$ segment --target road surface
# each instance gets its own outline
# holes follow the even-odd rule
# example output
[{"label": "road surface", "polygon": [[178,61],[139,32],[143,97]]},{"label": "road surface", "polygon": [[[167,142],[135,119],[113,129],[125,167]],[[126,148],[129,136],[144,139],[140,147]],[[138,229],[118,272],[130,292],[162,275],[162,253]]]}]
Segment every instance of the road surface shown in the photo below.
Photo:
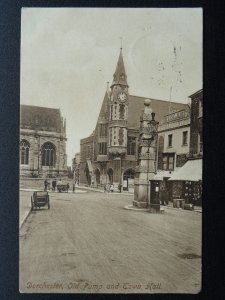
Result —
[{"label": "road surface", "polygon": [[124,206],[131,204],[133,196],[127,196],[93,192],[88,192],[83,194],[54,193],[50,195],[51,206],[50,210],[44,209],[31,213],[22,228],[20,234],[20,291],[24,293],[171,293],[198,293],[201,289],[201,220],[202,214],[195,212],[166,208],[164,214],[152,214],[142,211],[125,210]]}]

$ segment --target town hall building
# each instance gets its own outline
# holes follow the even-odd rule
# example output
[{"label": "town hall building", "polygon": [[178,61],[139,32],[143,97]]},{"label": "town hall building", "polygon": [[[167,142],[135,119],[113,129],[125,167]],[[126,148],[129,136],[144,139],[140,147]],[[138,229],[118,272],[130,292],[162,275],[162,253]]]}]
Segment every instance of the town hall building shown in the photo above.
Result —
[{"label": "town hall building", "polygon": [[[91,135],[81,140],[80,145],[80,183],[95,186],[100,186],[108,183],[114,185],[115,191],[120,183],[123,187],[123,190],[133,190],[134,184],[135,170],[138,159],[138,144],[140,121],[140,117],[144,107],[144,102],[146,98],[132,95],[129,94],[129,87],[122,54],[122,48],[121,48],[116,68],[110,88],[107,88],[97,122],[96,126]],[[156,114],[156,121],[161,122],[169,112],[172,105],[174,111],[179,111],[188,107],[186,104],[153,99],[149,98],[151,101],[151,108]]]}]

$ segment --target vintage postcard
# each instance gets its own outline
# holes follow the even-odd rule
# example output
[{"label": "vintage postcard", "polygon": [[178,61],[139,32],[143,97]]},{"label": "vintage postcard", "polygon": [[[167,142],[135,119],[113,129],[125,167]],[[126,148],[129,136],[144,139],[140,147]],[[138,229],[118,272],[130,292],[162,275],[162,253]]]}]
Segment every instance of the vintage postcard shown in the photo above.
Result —
[{"label": "vintage postcard", "polygon": [[202,25],[202,8],[27,8],[21,9],[21,69],[20,102],[20,219],[19,288],[21,293],[187,293],[195,294],[201,292],[202,250],[202,168],[203,150],[202,127],[203,122]]}]

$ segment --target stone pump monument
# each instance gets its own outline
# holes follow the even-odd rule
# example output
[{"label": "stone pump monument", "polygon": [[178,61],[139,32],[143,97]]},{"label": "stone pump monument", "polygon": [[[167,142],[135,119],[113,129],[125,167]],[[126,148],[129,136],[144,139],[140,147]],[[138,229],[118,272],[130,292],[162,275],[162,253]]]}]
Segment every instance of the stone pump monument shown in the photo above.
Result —
[{"label": "stone pump monument", "polygon": [[160,210],[159,198],[158,200],[157,197],[151,197],[151,180],[153,180],[156,172],[157,143],[157,131],[159,123],[155,121],[155,114],[151,108],[151,100],[147,98],[144,102],[144,110],[140,118],[139,146],[138,166],[136,167],[134,197],[133,206],[141,208],[149,208],[151,212],[156,212]]}]

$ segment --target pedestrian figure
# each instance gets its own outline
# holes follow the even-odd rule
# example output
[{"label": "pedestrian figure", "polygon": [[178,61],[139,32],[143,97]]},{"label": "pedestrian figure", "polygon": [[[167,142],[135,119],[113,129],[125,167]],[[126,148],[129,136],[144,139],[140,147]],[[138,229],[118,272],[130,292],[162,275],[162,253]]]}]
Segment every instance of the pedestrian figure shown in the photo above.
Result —
[{"label": "pedestrian figure", "polygon": [[55,191],[56,185],[56,180],[53,180],[52,183],[52,191]]},{"label": "pedestrian figure", "polygon": [[112,184],[110,187],[110,192],[113,192],[114,190],[114,188]]},{"label": "pedestrian figure", "polygon": [[67,183],[67,192],[68,194],[69,187],[69,183]]},{"label": "pedestrian figure", "polygon": [[104,193],[107,192],[107,185],[105,183],[104,188]]},{"label": "pedestrian figure", "polygon": [[48,186],[48,182],[47,179],[45,179],[44,184],[44,191],[47,191]]},{"label": "pedestrian figure", "polygon": [[168,205],[169,201],[169,193],[167,189],[165,187],[165,205]]},{"label": "pedestrian figure", "polygon": [[75,191],[75,183],[73,183],[73,194]]},{"label": "pedestrian figure", "polygon": [[166,201],[167,203],[167,198],[166,200],[167,196],[166,189],[164,184],[162,184],[162,187],[160,192],[160,196],[161,204],[164,205],[165,205]]},{"label": "pedestrian figure", "polygon": [[122,189],[122,184],[120,183],[119,183],[118,187],[120,194]]}]

